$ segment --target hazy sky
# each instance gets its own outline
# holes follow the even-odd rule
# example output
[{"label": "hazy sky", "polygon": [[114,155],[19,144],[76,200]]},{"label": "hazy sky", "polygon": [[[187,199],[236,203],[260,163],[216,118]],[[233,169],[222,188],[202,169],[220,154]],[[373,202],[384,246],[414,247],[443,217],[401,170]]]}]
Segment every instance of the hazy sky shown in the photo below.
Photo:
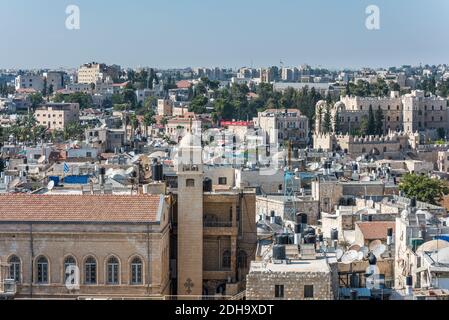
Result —
[{"label": "hazy sky", "polygon": [[[85,62],[94,61],[119,64],[123,66],[183,67],[216,66],[230,67],[278,65],[281,59],[285,65],[295,66],[306,63],[317,66],[330,67],[390,66],[394,65],[427,63],[432,64],[449,63],[449,1],[443,0],[158,0],[0,0],[0,68],[75,67]],[[71,4],[79,5],[81,13],[81,29],[74,31],[66,30],[66,7]],[[380,30],[372,31],[365,28],[365,8],[372,3],[380,8]]]}]

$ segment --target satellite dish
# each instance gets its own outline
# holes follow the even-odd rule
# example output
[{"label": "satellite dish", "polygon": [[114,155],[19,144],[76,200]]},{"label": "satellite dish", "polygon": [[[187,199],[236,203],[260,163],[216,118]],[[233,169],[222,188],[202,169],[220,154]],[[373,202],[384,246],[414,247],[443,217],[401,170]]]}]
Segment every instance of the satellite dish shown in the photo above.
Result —
[{"label": "satellite dish", "polygon": [[358,252],[358,256],[357,260],[363,260],[364,256],[364,253],[361,251]]},{"label": "satellite dish", "polygon": [[45,155],[43,155],[37,160],[38,164],[40,164],[44,163],[45,159],[46,159]]},{"label": "satellite dish", "polygon": [[449,242],[439,239],[438,240],[434,240],[428,241],[421,245],[416,251],[417,253],[424,252],[433,252],[444,248],[449,247]]},{"label": "satellite dish", "polygon": [[372,179],[368,176],[365,176],[361,178],[360,181],[363,182],[370,182],[371,180]]},{"label": "satellite dish", "polygon": [[362,247],[361,247],[359,252],[362,252],[364,257],[366,257],[369,251],[370,250],[366,247],[364,246]]},{"label": "satellite dish", "polygon": [[47,185],[47,189],[50,191],[53,190],[54,186],[55,186],[55,182],[52,180],[50,181],[49,181]]},{"label": "satellite dish", "polygon": [[369,250],[372,251],[377,247],[382,244],[381,240],[376,240],[372,241],[369,245]]},{"label": "satellite dish", "polygon": [[129,168],[124,172],[128,175],[131,175],[134,171],[134,167],[129,167],[131,168]]},{"label": "satellite dish", "polygon": [[376,257],[377,258],[381,258],[381,255],[385,252],[387,248],[384,244],[380,244],[379,246],[375,247],[372,251],[372,252]]},{"label": "satellite dish", "polygon": [[341,261],[341,262],[345,264],[349,264],[357,260],[359,256],[357,251],[353,250],[349,250],[342,256]]},{"label": "satellite dish", "polygon": [[359,162],[363,160],[364,159],[360,156],[356,158],[356,161]]},{"label": "satellite dish", "polygon": [[359,245],[355,244],[351,246],[350,245],[349,250],[360,251],[360,247],[361,248]]},{"label": "satellite dish", "polygon": [[337,164],[333,166],[333,169],[334,171],[338,171],[342,170],[343,166],[341,164]]},{"label": "satellite dish", "polygon": [[335,250],[337,260],[340,260],[344,254],[343,250],[341,249],[336,249],[336,252]]}]

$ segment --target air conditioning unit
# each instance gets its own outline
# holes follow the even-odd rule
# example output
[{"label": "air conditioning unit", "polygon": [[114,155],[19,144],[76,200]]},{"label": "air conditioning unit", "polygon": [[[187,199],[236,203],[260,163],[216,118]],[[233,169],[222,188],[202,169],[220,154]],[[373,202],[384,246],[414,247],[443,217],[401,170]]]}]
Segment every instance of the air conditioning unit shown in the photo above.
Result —
[{"label": "air conditioning unit", "polygon": [[11,294],[15,294],[16,292],[16,284],[14,279],[6,279],[3,281],[3,285],[4,293]]}]

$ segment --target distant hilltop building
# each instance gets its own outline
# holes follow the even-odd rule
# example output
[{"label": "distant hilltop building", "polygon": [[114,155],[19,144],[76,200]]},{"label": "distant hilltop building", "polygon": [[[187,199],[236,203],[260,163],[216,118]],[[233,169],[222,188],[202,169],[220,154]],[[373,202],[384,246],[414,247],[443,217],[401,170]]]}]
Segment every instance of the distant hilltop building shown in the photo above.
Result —
[{"label": "distant hilltop building", "polygon": [[78,83],[85,84],[89,84],[93,83],[102,82],[108,78],[112,79],[118,77],[120,73],[120,66],[115,65],[109,66],[105,64],[95,63],[97,62],[88,63],[83,65],[78,69],[77,73]]},{"label": "distant hilltop building", "polygon": [[[331,113],[332,125],[331,132],[350,133],[357,129],[359,129],[363,118],[369,116],[369,111],[371,108],[374,114],[381,109],[383,115],[381,133],[386,134],[390,131],[403,131],[409,133],[418,131],[424,132],[436,139],[437,134],[437,130],[443,130],[447,135],[448,127],[448,112],[447,99],[434,96],[425,97],[424,91],[416,90],[409,94],[401,96],[396,91],[392,91],[390,97],[369,97],[347,96],[341,97],[340,101],[329,107],[326,102],[322,100],[317,103],[316,110],[315,133],[321,133],[327,131],[324,122],[324,116],[328,109]],[[338,128],[334,127],[338,122]],[[337,116],[339,121],[335,121]]]}]

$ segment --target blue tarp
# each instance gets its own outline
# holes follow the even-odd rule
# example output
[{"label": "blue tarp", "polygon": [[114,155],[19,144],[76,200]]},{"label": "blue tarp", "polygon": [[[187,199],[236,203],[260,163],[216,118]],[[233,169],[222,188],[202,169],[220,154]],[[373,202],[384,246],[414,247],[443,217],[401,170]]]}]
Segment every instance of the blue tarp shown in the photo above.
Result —
[{"label": "blue tarp", "polygon": [[48,179],[49,177],[49,181],[54,181],[54,185],[57,186],[59,185],[60,179],[59,177],[55,176],[49,176]]},{"label": "blue tarp", "polygon": [[368,288],[340,288],[340,292],[342,296],[349,297],[350,297],[350,294],[351,290],[356,290],[357,292],[357,296],[360,297],[371,297],[371,290]]},{"label": "blue tarp", "polygon": [[67,184],[88,184],[90,176],[86,175],[81,175],[77,176],[66,176],[64,179],[64,183]]},{"label": "blue tarp", "polygon": [[441,235],[433,237],[436,239],[434,240],[443,240],[449,242],[449,235]]}]

